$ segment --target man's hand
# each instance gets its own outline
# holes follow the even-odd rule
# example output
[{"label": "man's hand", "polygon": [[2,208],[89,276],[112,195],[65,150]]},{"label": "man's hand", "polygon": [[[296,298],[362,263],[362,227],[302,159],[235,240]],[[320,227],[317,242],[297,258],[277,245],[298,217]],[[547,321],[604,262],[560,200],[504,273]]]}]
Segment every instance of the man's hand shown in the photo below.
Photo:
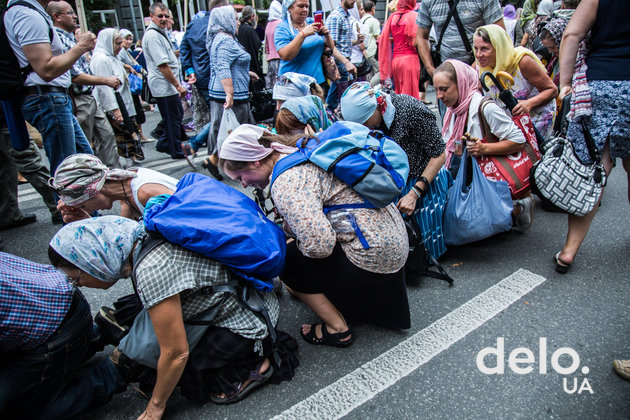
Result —
[{"label": "man's hand", "polygon": [[110,77],[105,77],[106,81],[106,85],[116,90],[121,86],[121,82],[120,81],[117,77],[113,76],[108,76]]},{"label": "man's hand", "polygon": [[356,77],[357,70],[356,66],[349,61],[345,63],[345,66],[348,72],[354,74]]},{"label": "man's hand", "polygon": [[187,92],[187,91],[182,85],[178,85],[178,87],[176,88],[180,96],[181,97],[182,97],[186,96]]},{"label": "man's hand", "polygon": [[77,42],[74,48],[78,48],[82,54],[93,50],[95,46],[96,40],[96,36],[91,32],[87,31],[78,35],[76,39]]}]

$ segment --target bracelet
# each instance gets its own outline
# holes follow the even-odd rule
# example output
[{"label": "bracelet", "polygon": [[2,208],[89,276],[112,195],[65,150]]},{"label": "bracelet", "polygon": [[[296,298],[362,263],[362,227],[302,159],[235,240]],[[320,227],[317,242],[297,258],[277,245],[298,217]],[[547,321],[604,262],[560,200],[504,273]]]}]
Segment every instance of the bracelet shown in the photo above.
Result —
[{"label": "bracelet", "polygon": [[420,188],[415,187],[417,186],[413,186],[412,189],[418,197],[420,199],[422,198],[426,191]]},{"label": "bracelet", "polygon": [[428,187],[430,183],[429,182],[426,177],[422,176],[420,176],[419,178],[418,176],[418,181],[421,181],[425,183],[426,187]]},{"label": "bracelet", "polygon": [[305,33],[304,33],[302,29],[301,28],[299,32],[303,35],[304,39],[305,38],[307,37]]}]

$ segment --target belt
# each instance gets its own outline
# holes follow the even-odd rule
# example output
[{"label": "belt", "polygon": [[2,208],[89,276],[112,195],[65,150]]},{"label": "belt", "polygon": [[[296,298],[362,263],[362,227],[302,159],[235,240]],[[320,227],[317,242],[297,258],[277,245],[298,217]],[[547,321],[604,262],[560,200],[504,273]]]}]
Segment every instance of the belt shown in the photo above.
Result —
[{"label": "belt", "polygon": [[26,96],[35,95],[40,95],[44,93],[63,93],[67,95],[69,94],[68,88],[59,87],[55,86],[43,85],[37,85],[33,86],[25,86],[24,91]]}]

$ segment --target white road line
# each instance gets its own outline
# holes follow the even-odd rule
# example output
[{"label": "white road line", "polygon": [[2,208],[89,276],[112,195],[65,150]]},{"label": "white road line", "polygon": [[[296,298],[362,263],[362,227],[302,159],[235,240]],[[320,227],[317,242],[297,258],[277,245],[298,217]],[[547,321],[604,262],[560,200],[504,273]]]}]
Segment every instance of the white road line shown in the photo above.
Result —
[{"label": "white road line", "polygon": [[521,269],[511,275],[396,346],[280,414],[273,419],[294,419],[298,420],[317,419],[337,419],[343,417],[417,369],[495,316],[545,281],[545,278],[523,269]]}]

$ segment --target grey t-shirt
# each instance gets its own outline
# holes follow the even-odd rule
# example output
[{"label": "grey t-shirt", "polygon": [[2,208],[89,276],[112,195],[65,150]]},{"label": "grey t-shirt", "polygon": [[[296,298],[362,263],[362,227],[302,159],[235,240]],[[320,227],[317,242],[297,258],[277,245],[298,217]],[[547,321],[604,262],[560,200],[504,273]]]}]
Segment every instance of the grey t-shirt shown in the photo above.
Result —
[{"label": "grey t-shirt", "polygon": [[[460,0],[456,8],[458,15],[464,27],[471,46],[474,33],[479,27],[496,22],[504,16],[498,0]],[[420,28],[429,29],[435,24],[436,36],[439,37],[448,15],[449,5],[447,0],[422,0],[419,8],[416,23]],[[467,52],[453,16],[445,31],[440,50],[442,60],[455,59],[469,63],[473,61],[473,52]]]},{"label": "grey t-shirt", "polygon": [[168,64],[176,79],[180,79],[180,67],[178,59],[175,54],[172,45],[168,39],[165,31],[159,28],[155,23],[151,22],[148,26],[142,41],[143,50],[147,64],[149,89],[154,97],[164,97],[178,94],[177,90],[162,74],[158,68],[159,65],[166,63]]},{"label": "grey t-shirt", "polygon": [[[29,64],[22,47],[28,45],[40,43],[50,43],[50,28],[53,24],[51,19],[39,3],[35,0],[25,0],[29,3],[36,7],[40,11],[36,11],[24,6],[14,6],[7,11],[4,18],[6,33],[9,42],[18,60],[20,66],[24,67]],[[30,73],[25,82],[25,86],[42,85],[48,85],[68,88],[72,82],[69,70],[58,77],[49,82],[45,81],[34,72]],[[53,57],[63,54],[63,45],[56,31],[53,30],[53,40],[51,44]],[[9,3],[13,3],[18,0],[14,0]]]}]

